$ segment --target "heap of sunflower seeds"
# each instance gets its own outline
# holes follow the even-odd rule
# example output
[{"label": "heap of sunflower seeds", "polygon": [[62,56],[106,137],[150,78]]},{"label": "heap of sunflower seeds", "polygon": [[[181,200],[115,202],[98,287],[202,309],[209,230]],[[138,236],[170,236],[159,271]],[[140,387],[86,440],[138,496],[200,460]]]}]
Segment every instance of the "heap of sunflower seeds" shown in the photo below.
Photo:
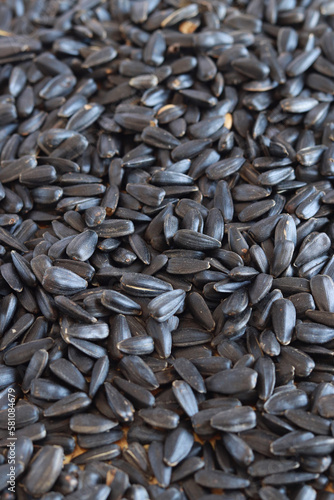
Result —
[{"label": "heap of sunflower seeds", "polygon": [[[0,9],[0,500],[63,500],[334,500],[329,490],[334,476],[334,280],[334,1],[327,0],[3,0]],[[8,419],[14,410],[15,478],[11,483]]]}]

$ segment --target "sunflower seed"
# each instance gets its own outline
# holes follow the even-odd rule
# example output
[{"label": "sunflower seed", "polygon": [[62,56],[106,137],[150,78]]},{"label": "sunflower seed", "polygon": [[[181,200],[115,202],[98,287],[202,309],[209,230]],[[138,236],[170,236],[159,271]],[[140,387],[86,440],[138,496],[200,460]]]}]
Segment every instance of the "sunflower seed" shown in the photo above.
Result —
[{"label": "sunflower seed", "polygon": [[287,389],[286,391],[278,392],[274,393],[266,402],[264,405],[264,409],[270,414],[279,415],[284,414],[285,410],[301,408],[305,407],[308,403],[308,399],[306,394],[304,391],[296,389],[292,390]]},{"label": "sunflower seed", "polygon": [[71,271],[55,266],[46,269],[44,275],[42,284],[46,291],[50,293],[64,295],[70,295],[75,293],[86,289],[87,285],[87,281],[80,277],[78,275]]},{"label": "sunflower seed", "polygon": [[185,292],[182,290],[175,290],[161,294],[150,301],[147,307],[150,315],[159,322],[163,322],[167,320],[175,314],[183,305],[185,297]]},{"label": "sunflower seed", "polygon": [[178,402],[187,415],[191,417],[198,412],[198,407],[196,399],[194,394],[189,384],[183,381],[173,381],[172,387],[173,393]]},{"label": "sunflower seed", "polygon": [[164,446],[164,460],[167,465],[171,467],[174,467],[180,463],[183,459],[187,457],[193,445],[194,441],[193,435],[188,431],[181,427],[179,427],[171,432],[166,439]]},{"label": "sunflower seed", "polygon": [[206,381],[207,389],[211,391],[218,392],[224,394],[237,394],[238,392],[242,392],[253,389],[256,385],[257,379],[257,372],[251,369],[247,368],[238,368],[240,369],[226,370],[211,376]]},{"label": "sunflower seed", "polygon": [[274,331],[276,335],[277,339],[281,344],[286,345],[290,343],[292,337],[292,333],[296,322],[296,312],[292,302],[286,299],[280,299],[275,301],[272,307],[271,311]]},{"label": "sunflower seed", "polygon": [[201,470],[195,474],[195,481],[201,485],[205,487],[223,488],[228,490],[232,490],[242,488],[246,488],[251,483],[246,479],[244,479],[231,474],[213,470]]},{"label": "sunflower seed", "polygon": [[63,449],[59,446],[44,446],[36,456],[28,473],[24,480],[24,489],[30,494],[35,495],[42,495],[51,490],[61,471],[63,463]]},{"label": "sunflower seed", "polygon": [[131,299],[120,293],[115,291],[109,290],[105,290],[102,294],[101,298],[101,302],[104,307],[118,313],[125,314],[141,314],[141,306]]}]

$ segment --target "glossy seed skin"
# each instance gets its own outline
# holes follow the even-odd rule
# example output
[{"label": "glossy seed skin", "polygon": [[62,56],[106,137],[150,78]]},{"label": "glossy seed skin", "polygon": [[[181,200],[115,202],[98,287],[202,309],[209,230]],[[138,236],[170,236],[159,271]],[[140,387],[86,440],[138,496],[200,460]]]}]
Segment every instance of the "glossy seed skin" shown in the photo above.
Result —
[{"label": "glossy seed skin", "polygon": [[[42,495],[51,489],[57,478],[62,467],[63,451],[61,447],[53,446],[47,446],[41,450],[39,454],[36,458],[34,464],[29,473],[26,477],[24,485],[26,491],[33,495]],[[38,473],[39,477],[36,477]]]},{"label": "glossy seed skin", "polygon": [[79,291],[86,289],[87,283],[84,279],[80,277],[71,271],[66,270],[61,268],[53,267],[49,267],[46,271],[43,278],[43,285],[47,291],[54,294],[58,294],[71,295]]},{"label": "glossy seed skin", "polygon": [[292,338],[292,335],[296,320],[296,315],[295,308],[290,300],[283,299],[279,299],[273,304],[272,309],[272,319],[274,331],[276,335],[278,341],[284,345],[289,344]]}]

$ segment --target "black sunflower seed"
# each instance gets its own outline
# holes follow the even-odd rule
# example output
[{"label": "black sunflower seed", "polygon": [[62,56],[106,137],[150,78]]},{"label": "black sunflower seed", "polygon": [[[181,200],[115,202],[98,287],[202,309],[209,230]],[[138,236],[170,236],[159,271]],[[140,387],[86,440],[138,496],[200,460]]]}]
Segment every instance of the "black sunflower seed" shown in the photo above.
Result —
[{"label": "black sunflower seed", "polygon": [[172,341],[171,328],[168,324],[168,321],[160,322],[150,317],[147,322],[147,331],[153,339],[155,348],[160,358],[167,358],[170,356],[172,347]]},{"label": "black sunflower seed", "polygon": [[226,433],[222,440],[227,450],[236,462],[242,465],[248,465],[253,462],[254,458],[253,452],[249,445],[241,438],[232,433]]},{"label": "black sunflower seed", "polygon": [[98,237],[95,231],[91,230],[87,230],[72,239],[66,248],[66,254],[71,258],[75,260],[86,261],[91,257],[94,252],[97,243]]},{"label": "black sunflower seed", "polygon": [[147,424],[164,429],[173,429],[177,427],[179,422],[179,415],[170,410],[162,408],[152,408],[152,409],[148,408],[146,409],[140,410],[139,414],[141,417]]},{"label": "black sunflower seed", "polygon": [[101,459],[108,460],[112,459],[120,455],[120,449],[118,445],[114,444],[110,444],[94,448],[93,448],[86,452],[76,456],[73,461],[76,464],[85,464],[95,460]]},{"label": "black sunflower seed", "polygon": [[244,479],[232,474],[223,472],[216,470],[201,470],[195,474],[195,481],[204,487],[208,487],[223,488],[227,490],[232,490],[240,488],[246,488],[251,483],[246,479]]},{"label": "black sunflower seed", "polygon": [[133,420],[133,415],[134,409],[130,401],[125,398],[121,393],[109,383],[105,382],[104,386],[107,399],[109,405],[111,409],[117,420],[121,421],[125,421],[125,422]]},{"label": "black sunflower seed", "polygon": [[256,385],[257,379],[257,372],[249,368],[239,368],[237,369],[229,370],[225,370],[210,377],[206,380],[206,385],[208,390],[225,394],[236,394],[244,391],[253,389]]},{"label": "black sunflower seed", "polygon": [[164,488],[168,487],[170,483],[172,470],[170,466],[166,465],[163,460],[163,452],[164,454],[163,444],[156,441],[153,441],[150,445],[148,451],[148,456],[151,468],[154,474],[157,479],[159,485]]},{"label": "black sunflower seed", "polygon": [[44,274],[43,279],[43,286],[45,290],[53,294],[66,295],[70,295],[83,290],[87,288],[87,281],[82,278],[73,272],[56,266],[47,268]]},{"label": "black sunflower seed", "polygon": [[188,359],[179,358],[173,362],[173,366],[177,373],[196,391],[200,393],[205,393],[206,391],[205,385],[202,377],[195,366]]},{"label": "black sunflower seed", "polygon": [[192,230],[186,229],[181,229],[176,232],[174,236],[174,241],[176,245],[186,249],[203,251],[202,250],[219,248],[222,244],[217,240],[209,236]]},{"label": "black sunflower seed", "polygon": [[330,312],[334,312],[333,294],[332,290],[334,286],[332,279],[328,276],[322,275],[318,275],[311,278],[310,284],[312,295],[319,310],[324,311]]},{"label": "black sunflower seed", "polygon": [[187,382],[177,380],[173,382],[172,387],[173,393],[176,399],[181,407],[190,418],[198,412],[198,405],[194,394],[190,386]]},{"label": "black sunflower seed", "polygon": [[193,435],[187,430],[181,427],[179,427],[171,432],[166,439],[164,446],[164,459],[165,463],[169,466],[174,467],[179,464],[182,460],[188,456],[193,445],[194,441]]},{"label": "black sunflower seed", "polygon": [[48,407],[44,412],[44,416],[49,417],[65,416],[70,415],[74,412],[80,411],[84,408],[86,408],[92,403],[86,394],[82,392],[77,392],[65,397]]},{"label": "black sunflower seed", "polygon": [[286,391],[278,392],[274,393],[266,402],[264,405],[264,410],[271,414],[278,415],[283,414],[286,410],[293,409],[302,408],[308,405],[308,400],[307,395],[304,391],[297,389],[287,389]]},{"label": "black sunflower seed", "polygon": [[185,298],[185,292],[182,290],[175,290],[161,294],[150,301],[147,307],[149,314],[155,319],[160,322],[164,322],[173,316],[183,305]]},{"label": "black sunflower seed", "polygon": [[142,136],[143,140],[145,143],[158,148],[167,149],[173,149],[177,147],[180,143],[172,134],[161,128],[157,127],[147,127],[143,129]]},{"label": "black sunflower seed", "polygon": [[43,447],[36,456],[34,461],[27,475],[24,480],[24,489],[30,494],[37,496],[47,493],[53,486],[61,472],[63,461],[63,450],[61,446],[52,446],[48,445]]},{"label": "black sunflower seed", "polygon": [[131,299],[120,293],[115,291],[109,290],[105,290],[102,294],[101,298],[101,302],[104,307],[118,313],[125,314],[136,314],[141,313],[141,306]]},{"label": "black sunflower seed", "polygon": [[50,350],[54,345],[54,341],[50,337],[46,337],[38,340],[33,340],[30,342],[26,342],[20,345],[10,348],[5,354],[6,364],[9,366],[15,366],[21,363],[27,362],[32,359],[33,355],[39,350]]},{"label": "black sunflower seed", "polygon": [[279,342],[285,345],[290,343],[292,336],[293,330],[295,326],[296,320],[296,313],[295,308],[292,302],[287,299],[280,299],[275,301],[271,309],[271,311],[273,326],[274,331]]},{"label": "black sunflower seed", "polygon": [[31,358],[26,372],[22,384],[22,390],[27,393],[30,389],[32,381],[37,377],[41,375],[47,364],[48,360],[48,354],[46,350],[42,349],[35,351]]},{"label": "black sunflower seed", "polygon": [[291,451],[296,452],[302,455],[306,455],[310,453],[312,455],[322,455],[327,453],[331,453],[334,447],[334,439],[326,436],[316,436],[305,441],[291,446]]}]

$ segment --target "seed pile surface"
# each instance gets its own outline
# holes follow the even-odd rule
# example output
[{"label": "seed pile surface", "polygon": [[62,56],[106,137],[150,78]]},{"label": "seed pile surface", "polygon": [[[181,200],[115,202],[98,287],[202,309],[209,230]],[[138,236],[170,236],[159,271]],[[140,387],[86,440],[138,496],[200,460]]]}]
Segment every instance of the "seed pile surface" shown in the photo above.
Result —
[{"label": "seed pile surface", "polygon": [[[0,500],[97,500],[333,500],[334,494],[326,491],[334,477],[334,367],[334,220],[334,1],[321,0],[184,1],[180,0],[8,0],[0,6]],[[16,490],[8,490],[8,394],[15,394]]]}]

